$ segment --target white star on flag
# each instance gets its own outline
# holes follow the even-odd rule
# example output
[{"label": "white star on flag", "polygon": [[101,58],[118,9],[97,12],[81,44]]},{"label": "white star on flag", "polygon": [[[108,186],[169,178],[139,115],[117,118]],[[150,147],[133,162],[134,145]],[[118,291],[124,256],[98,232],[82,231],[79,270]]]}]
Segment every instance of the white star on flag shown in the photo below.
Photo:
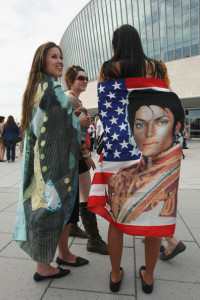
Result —
[{"label": "white star on flag", "polygon": [[128,104],[128,100],[123,98],[119,101],[123,104],[123,105]]},{"label": "white star on flag", "polygon": [[110,103],[106,101],[104,101],[106,102],[102,104],[106,106],[106,109],[110,108],[108,107],[112,108],[112,107],[111,103]]},{"label": "white star on flag", "polygon": [[109,140],[107,144],[105,144],[107,148],[107,150],[111,149],[112,144],[109,143]]},{"label": "white star on flag", "polygon": [[128,144],[124,139],[123,143],[120,143],[122,150],[124,148],[128,148]]},{"label": "white star on flag", "polygon": [[108,153],[109,152],[104,152],[103,156],[106,157],[107,157]]},{"label": "white star on flag", "polygon": [[117,83],[117,82],[116,80],[114,85],[112,85],[114,88],[114,90],[118,89],[122,89],[120,87],[121,83]]},{"label": "white star on flag", "polygon": [[109,99],[116,98],[115,95],[116,94],[112,94],[111,91],[109,95],[106,95],[111,98]]},{"label": "white star on flag", "polygon": [[114,158],[117,157],[121,158],[120,157],[120,155],[118,155],[122,152],[118,152],[117,149],[116,149],[114,153]]},{"label": "white star on flag", "polygon": [[103,139],[104,142],[109,138],[104,136]]},{"label": "white star on flag", "polygon": [[114,117],[113,115],[112,120],[110,120],[113,126],[114,122],[116,125],[117,123],[118,118],[114,118]]},{"label": "white star on flag", "polygon": [[135,155],[135,149],[131,149],[133,150],[129,151],[131,154],[131,156]]},{"label": "white star on flag", "polygon": [[103,117],[101,118],[107,117],[107,112],[105,112],[101,110],[100,115]]},{"label": "white star on flag", "polygon": [[102,87],[104,86],[101,86],[101,83],[98,89],[99,91],[99,93],[104,92],[105,87],[106,86]]},{"label": "white star on flag", "polygon": [[119,114],[117,115],[123,114],[123,108],[118,107],[117,110],[114,110]]},{"label": "white star on flag", "polygon": [[121,125],[119,125],[120,129],[120,131],[125,130],[126,130],[126,128],[127,124],[124,124],[123,121]]},{"label": "white star on flag", "polygon": [[118,139],[119,134],[118,136],[115,132],[111,137],[112,137],[113,141],[115,140],[119,140]]},{"label": "white star on flag", "polygon": [[107,133],[110,133],[111,126],[110,129],[106,124],[106,128],[103,130]]}]

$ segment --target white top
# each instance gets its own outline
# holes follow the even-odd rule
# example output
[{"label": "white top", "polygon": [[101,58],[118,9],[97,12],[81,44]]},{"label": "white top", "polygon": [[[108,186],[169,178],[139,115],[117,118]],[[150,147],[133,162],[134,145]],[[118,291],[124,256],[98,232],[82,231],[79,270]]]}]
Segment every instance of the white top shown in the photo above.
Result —
[{"label": "white top", "polygon": [[[104,130],[103,131],[103,126],[101,120],[99,119],[96,124],[96,138],[97,138],[102,135],[102,134]],[[97,135],[98,129],[100,125],[100,130],[98,136]]]},{"label": "white top", "polygon": [[91,124],[88,129],[89,134],[91,132],[93,132],[92,137],[93,138],[95,138],[95,132],[94,131],[95,129],[93,124]]}]

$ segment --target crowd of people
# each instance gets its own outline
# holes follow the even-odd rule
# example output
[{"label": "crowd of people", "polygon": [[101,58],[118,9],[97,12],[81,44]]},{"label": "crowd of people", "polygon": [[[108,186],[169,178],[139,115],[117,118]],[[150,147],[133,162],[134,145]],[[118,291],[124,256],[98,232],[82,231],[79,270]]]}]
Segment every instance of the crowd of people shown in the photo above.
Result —
[{"label": "crowd of people", "polygon": [[[36,263],[35,281],[41,281],[50,278],[59,278],[69,274],[71,270],[59,267],[62,265],[79,267],[88,264],[88,260],[71,252],[68,245],[69,236],[87,238],[87,250],[103,255],[109,255],[111,264],[110,283],[110,291],[117,292],[120,288],[124,271],[121,265],[123,245],[123,233],[145,236],[145,265],[139,269],[143,293],[153,293],[154,271],[159,254],[162,260],[169,260],[185,250],[185,245],[174,236],[178,185],[181,151],[180,142],[184,129],[184,112],[179,99],[171,90],[166,67],[162,62],[151,59],[144,54],[139,35],[135,28],[129,25],[123,25],[113,33],[113,56],[100,67],[98,78],[99,93],[103,92],[102,84],[112,96],[104,101],[105,119],[99,113],[91,117],[79,98],[81,93],[86,90],[88,82],[87,71],[75,64],[66,69],[64,78],[69,91],[65,94],[57,79],[63,75],[63,54],[61,48],[53,42],[44,43],[36,50],[33,60],[22,102],[22,116],[20,129],[10,115],[6,122],[4,117],[0,117],[0,162],[4,161],[5,148],[7,162],[14,162],[16,143],[21,142],[19,151],[23,152],[21,188],[13,238],[18,244]],[[96,165],[91,155],[102,142],[100,161],[102,166],[112,155],[118,160],[119,150],[112,150],[120,137],[124,156],[134,150],[135,154],[123,161],[117,160],[119,167],[106,175],[104,194],[100,194],[97,183],[91,184],[90,169],[96,170]],[[119,101],[127,105],[125,111],[116,106],[119,117],[122,115],[126,123],[119,123],[120,130],[111,134],[109,124],[113,125],[117,119],[108,111],[118,96],[117,92],[121,84],[119,80],[125,78],[129,83],[129,91],[124,100],[120,95]],[[96,213],[109,220],[108,244],[103,240],[99,232]],[[161,230],[159,235],[155,228],[161,220],[168,230]],[[57,261],[58,269],[51,265],[58,247]],[[150,88],[158,83],[165,92]],[[165,237],[168,243],[166,250],[162,244],[162,237]],[[96,178],[105,176],[104,170],[98,171]],[[78,226],[80,216],[85,232]],[[142,91],[135,91],[141,88],[138,79],[144,84]],[[125,140],[124,131],[131,140]],[[91,198],[91,189],[97,189]],[[110,93],[114,86],[115,94]],[[101,94],[98,100],[101,106]],[[154,184],[159,177],[159,184]],[[144,85],[148,82],[148,88]],[[113,145],[109,144],[112,139]]]}]

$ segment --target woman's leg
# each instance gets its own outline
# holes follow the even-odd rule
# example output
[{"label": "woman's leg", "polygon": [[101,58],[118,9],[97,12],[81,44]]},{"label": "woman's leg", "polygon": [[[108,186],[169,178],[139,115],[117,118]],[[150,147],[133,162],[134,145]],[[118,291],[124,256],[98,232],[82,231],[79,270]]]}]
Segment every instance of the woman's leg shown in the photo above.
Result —
[{"label": "woman's leg", "polygon": [[[69,250],[68,245],[68,240],[70,224],[67,224],[63,230],[62,230],[58,245],[58,257],[68,262],[75,262],[75,260],[77,256],[73,255]],[[59,269],[53,267],[49,264],[41,263],[37,262],[37,273],[42,276],[46,276],[53,275],[59,273]]]},{"label": "woman's leg", "polygon": [[90,173],[91,172],[87,171],[81,174],[79,174],[79,195],[80,203],[87,203],[89,195],[91,184],[91,178]]},{"label": "woman's leg", "polygon": [[108,248],[107,244],[103,241],[99,233],[98,227],[97,224],[97,219],[95,214],[87,209],[87,203],[89,195],[91,184],[91,180],[90,173],[91,172],[87,171],[86,172],[79,174],[79,187],[80,209],[80,214],[83,225],[86,232],[88,236],[87,249],[87,250],[91,252],[95,252],[104,255],[108,255]]},{"label": "woman's leg", "polygon": [[4,160],[3,159],[3,151],[4,145],[3,147],[3,142],[1,139],[0,144],[0,161]]},{"label": "woman's leg", "polygon": [[7,161],[10,162],[10,152],[11,146],[10,148],[11,144],[10,146],[10,141],[7,141],[6,143],[7,157]]},{"label": "woman's leg", "polygon": [[112,269],[111,278],[112,282],[117,282],[121,280],[122,274],[122,270],[120,270],[121,260],[122,256],[123,242],[123,233],[115,228],[111,223],[109,227],[108,238],[108,243],[109,253],[111,264]]},{"label": "woman's leg", "polygon": [[161,244],[162,238],[158,237],[146,237],[145,240],[145,254],[146,270],[142,270],[141,273],[145,282],[150,285],[153,283],[153,276],[154,268],[155,268],[159,253]]},{"label": "woman's leg", "polygon": [[15,142],[11,142],[11,151],[12,159],[11,157],[13,163],[15,160],[15,155],[16,143]]},{"label": "woman's leg", "polygon": [[37,268],[36,270],[39,275],[44,276],[49,276],[59,273],[60,270],[57,268],[52,267],[50,264],[41,263],[37,262]]},{"label": "woman's leg", "polygon": [[69,251],[68,242],[70,226],[72,224],[67,224],[62,231],[61,234],[58,245],[58,257],[63,260],[71,263],[77,262],[76,261],[77,256],[73,254]]}]

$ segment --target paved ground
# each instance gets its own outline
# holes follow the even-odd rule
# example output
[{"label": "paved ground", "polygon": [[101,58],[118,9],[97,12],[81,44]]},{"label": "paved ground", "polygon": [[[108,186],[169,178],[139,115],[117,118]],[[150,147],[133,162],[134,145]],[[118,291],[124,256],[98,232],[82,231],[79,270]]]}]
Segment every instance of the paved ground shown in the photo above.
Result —
[{"label": "paved ground", "polygon": [[[74,239],[70,238],[70,246],[73,253],[86,258],[91,262],[87,265],[79,268],[71,268],[71,273],[66,277],[60,279],[48,280],[38,283],[34,282],[32,278],[35,268],[35,264],[12,240],[12,236],[16,213],[19,190],[21,159],[19,153],[15,163],[0,163],[0,268],[1,272],[0,289],[0,300],[20,299],[47,300],[59,300],[63,299],[76,300],[127,300],[132,299],[136,300],[149,299],[159,300],[200,299],[200,142],[188,142],[189,150],[185,150],[186,159],[182,161],[179,195],[178,214],[176,232],[176,236],[184,242],[187,247],[186,251],[170,261],[166,262],[159,260],[156,267],[155,276],[154,291],[152,295],[148,296],[143,293],[141,289],[141,282],[138,275],[139,267],[144,264],[144,246],[139,237],[124,236],[124,244],[122,264],[125,271],[121,290],[116,294],[112,294],[109,289],[110,262],[108,257],[90,253],[86,249],[86,240],[76,238]],[[101,234],[105,241],[107,238],[107,230],[108,226],[107,222],[99,218],[99,225]]]}]

